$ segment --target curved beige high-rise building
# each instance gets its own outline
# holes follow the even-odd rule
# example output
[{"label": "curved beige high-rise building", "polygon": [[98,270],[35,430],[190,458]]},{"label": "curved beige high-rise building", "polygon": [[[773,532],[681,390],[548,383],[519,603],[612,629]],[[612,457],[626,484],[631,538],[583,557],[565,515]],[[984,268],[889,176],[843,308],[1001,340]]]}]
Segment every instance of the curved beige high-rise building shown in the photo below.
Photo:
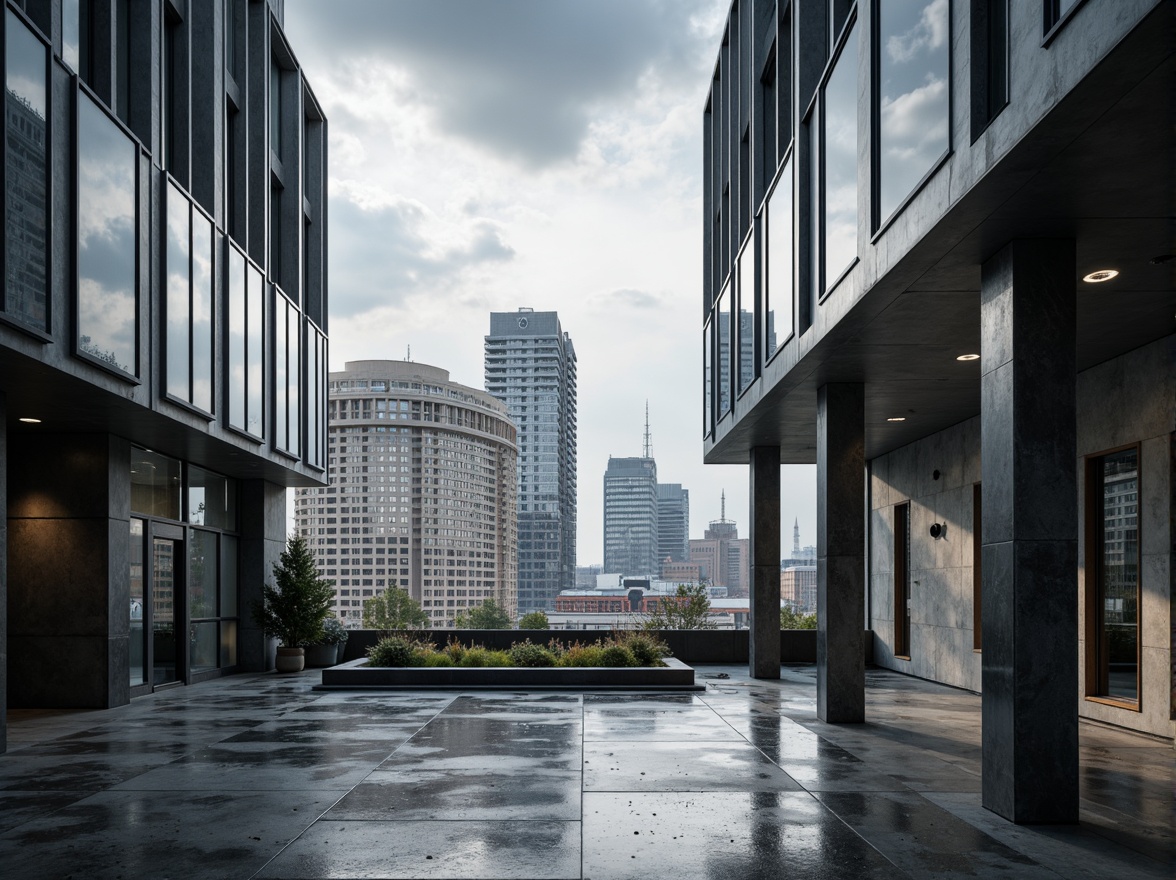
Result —
[{"label": "curved beige high-rise building", "polygon": [[514,616],[517,612],[517,436],[504,404],[488,393],[451,382],[447,370],[405,361],[356,361],[329,375],[329,486],[298,491],[296,502],[297,532],[307,539],[323,576],[336,582],[336,611],[347,626],[359,627],[364,602],[393,586],[406,589],[429,615],[434,627],[453,627],[456,614],[493,598]]}]

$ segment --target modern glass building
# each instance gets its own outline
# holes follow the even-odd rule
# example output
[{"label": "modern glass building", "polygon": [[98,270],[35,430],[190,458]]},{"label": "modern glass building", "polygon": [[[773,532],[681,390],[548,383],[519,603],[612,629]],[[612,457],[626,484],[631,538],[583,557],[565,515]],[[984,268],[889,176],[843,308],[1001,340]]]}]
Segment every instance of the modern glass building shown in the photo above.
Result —
[{"label": "modern glass building", "polygon": [[659,565],[668,560],[675,562],[685,562],[689,560],[689,490],[683,488],[681,484],[659,483],[657,487],[658,519],[658,557]]},{"label": "modern glass building", "polygon": [[659,508],[656,461],[649,457],[610,457],[603,480],[603,498],[604,572],[636,577],[653,577],[660,571],[659,548]]},{"label": "modern glass building", "polygon": [[575,586],[577,502],[577,361],[570,335],[562,330],[557,313],[521,308],[516,312],[491,314],[490,334],[485,337],[485,389],[504,403],[518,429],[518,610],[521,615],[533,611],[552,611],[557,593]]},{"label": "modern glass building", "polygon": [[1173,99],[1176,88],[1176,5],[1168,0],[736,0],[730,8],[704,109],[703,442],[706,462],[750,465],[753,674],[777,676],[775,623],[779,596],[780,463],[817,464],[818,715],[828,723],[864,720],[863,620],[873,663],[983,693],[983,804],[1018,822],[1072,822],[1078,817],[1078,717],[1171,738],[1176,714],[1176,635],[1172,615],[1176,506],[1176,254]]},{"label": "modern glass building", "polygon": [[514,616],[517,609],[517,432],[503,404],[489,394],[450,381],[448,371],[427,365],[400,361],[359,361],[329,375],[328,450],[329,485],[296,492],[296,527],[314,553],[321,574],[336,583],[335,611],[349,628],[360,628],[364,602],[393,586],[404,590],[429,614],[433,628],[454,627],[456,615],[492,599]]},{"label": "modern glass building", "polygon": [[231,672],[266,669],[266,641],[248,613],[284,544],[286,487],[322,484],[326,471],[326,122],[282,30],[282,4],[255,0],[116,2],[112,0],[25,0],[5,3],[3,26],[5,91],[3,295],[0,299],[0,684],[11,707],[108,707],[152,691]]}]

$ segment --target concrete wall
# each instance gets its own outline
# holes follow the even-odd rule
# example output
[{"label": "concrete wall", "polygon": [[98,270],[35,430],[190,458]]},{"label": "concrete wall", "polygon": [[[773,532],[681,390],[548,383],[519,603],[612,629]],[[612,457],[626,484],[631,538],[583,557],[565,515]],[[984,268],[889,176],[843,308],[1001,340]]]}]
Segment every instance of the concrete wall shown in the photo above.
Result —
[{"label": "concrete wall", "polygon": [[7,643],[8,621],[7,581],[7,471],[8,467],[7,444],[6,395],[0,390],[0,755],[6,751],[7,682],[8,678]]},{"label": "concrete wall", "polygon": [[[1082,458],[1132,443],[1140,443],[1140,474],[1139,517],[1141,600],[1139,615],[1141,643],[1141,688],[1139,712],[1085,700],[1084,681],[1078,681],[1081,716],[1172,737],[1174,634],[1172,627],[1174,524],[1176,509],[1174,499],[1173,446],[1176,436],[1176,336],[1169,337],[1081,373],[1078,378],[1078,406],[1079,504],[1085,503]],[[1085,535],[1079,534],[1079,642],[1081,658],[1085,649]]]},{"label": "concrete wall", "polygon": [[[976,417],[871,461],[868,622],[875,635],[873,659],[877,665],[979,692],[981,655],[973,650],[973,485],[980,480],[980,420]],[[1078,679],[1080,716],[1170,737],[1176,690],[1176,619],[1172,613],[1176,500],[1176,336],[1169,337],[1082,372],[1078,377],[1077,437],[1078,507],[1080,524],[1084,523],[1084,457],[1136,442],[1141,444],[1140,540],[1141,544],[1141,635],[1142,689],[1139,712],[1086,700],[1084,678]],[[909,660],[894,657],[894,504],[911,504],[911,656]],[[1079,592],[1079,669],[1083,669],[1085,653],[1085,546],[1080,530],[1078,570],[1074,581]],[[947,524],[946,536],[934,540],[928,533],[933,521]]]},{"label": "concrete wall", "polygon": [[[875,634],[873,660],[877,665],[978,692],[981,687],[980,654],[973,651],[973,487],[980,479],[980,419],[974,418],[871,461],[868,603],[869,623]],[[911,641],[909,661],[894,657],[894,505],[910,502]],[[928,534],[932,523],[947,524],[945,535],[937,539]]]},{"label": "concrete wall", "polygon": [[10,438],[8,466],[8,637],[9,705],[24,707],[104,708],[129,702],[129,563],[130,443],[106,434],[28,435]]}]

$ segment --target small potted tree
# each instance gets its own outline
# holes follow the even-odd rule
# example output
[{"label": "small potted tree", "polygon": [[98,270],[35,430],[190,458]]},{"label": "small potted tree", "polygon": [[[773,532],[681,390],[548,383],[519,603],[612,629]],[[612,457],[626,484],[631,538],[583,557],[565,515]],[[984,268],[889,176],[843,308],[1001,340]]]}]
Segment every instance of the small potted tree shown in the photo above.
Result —
[{"label": "small potted tree", "polygon": [[279,639],[276,663],[278,672],[299,672],[305,667],[304,646],[321,641],[323,622],[330,610],[334,594],[333,583],[320,578],[313,558],[303,538],[293,535],[288,538],[286,548],[272,568],[275,585],[263,584],[263,601],[254,602],[253,616],[266,635]]}]

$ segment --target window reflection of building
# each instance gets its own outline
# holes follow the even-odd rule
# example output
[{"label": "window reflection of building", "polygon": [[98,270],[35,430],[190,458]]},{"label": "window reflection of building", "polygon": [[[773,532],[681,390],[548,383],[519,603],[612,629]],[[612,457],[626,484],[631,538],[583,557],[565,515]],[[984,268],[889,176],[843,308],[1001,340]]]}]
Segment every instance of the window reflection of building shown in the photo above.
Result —
[{"label": "window reflection of building", "polygon": [[1095,529],[1097,536],[1096,598],[1094,609],[1098,623],[1093,645],[1097,666],[1096,693],[1133,702],[1138,699],[1139,603],[1138,450],[1133,448],[1103,456],[1095,461],[1093,489],[1098,492]]}]

